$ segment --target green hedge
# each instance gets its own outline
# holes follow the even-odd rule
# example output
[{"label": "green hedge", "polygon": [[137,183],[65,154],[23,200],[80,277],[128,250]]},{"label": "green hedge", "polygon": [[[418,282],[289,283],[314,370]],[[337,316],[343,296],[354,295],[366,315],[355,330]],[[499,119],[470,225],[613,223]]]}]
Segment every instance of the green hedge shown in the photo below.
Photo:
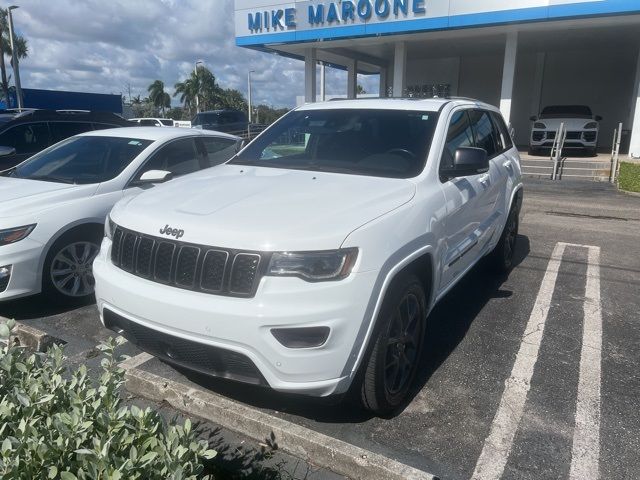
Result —
[{"label": "green hedge", "polygon": [[[143,410],[135,406],[123,406],[119,392],[124,382],[124,371],[120,368],[114,355],[115,348],[124,341],[119,337],[99,346],[104,355],[99,380],[92,381],[83,365],[72,372],[63,366],[64,357],[62,347],[55,346],[46,353],[32,353],[10,341],[0,344],[0,476],[3,480],[60,479],[64,480],[85,479],[198,479],[203,470],[202,460],[215,457],[216,452],[208,449],[207,441],[199,440],[188,419],[181,425],[173,423],[166,424],[158,413],[148,408]],[[11,321],[7,324],[0,324],[0,338],[8,339],[15,322]]]},{"label": "green hedge", "polygon": [[640,192],[640,164],[625,162],[621,162],[618,180],[620,189],[632,192]]}]

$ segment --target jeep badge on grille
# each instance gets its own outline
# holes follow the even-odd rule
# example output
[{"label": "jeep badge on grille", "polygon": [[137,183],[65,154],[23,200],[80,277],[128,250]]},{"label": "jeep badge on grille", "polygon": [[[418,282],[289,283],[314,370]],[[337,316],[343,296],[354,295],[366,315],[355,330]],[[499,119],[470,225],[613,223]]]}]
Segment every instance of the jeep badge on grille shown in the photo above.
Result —
[{"label": "jeep badge on grille", "polygon": [[159,231],[160,234],[164,234],[168,236],[172,236],[176,238],[177,239],[181,238],[184,234],[184,230],[172,228],[171,228],[168,224]]}]

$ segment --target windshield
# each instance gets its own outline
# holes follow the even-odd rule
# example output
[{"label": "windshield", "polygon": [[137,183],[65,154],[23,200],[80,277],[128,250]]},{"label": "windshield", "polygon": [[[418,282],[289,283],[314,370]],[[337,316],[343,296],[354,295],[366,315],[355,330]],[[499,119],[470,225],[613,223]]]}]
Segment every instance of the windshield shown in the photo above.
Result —
[{"label": "windshield", "polygon": [[70,138],[33,156],[9,172],[10,176],[20,178],[80,184],[100,183],[116,177],[137,156],[153,141],[130,138],[95,136],[80,136]]},{"label": "windshield", "polygon": [[543,109],[540,116],[541,119],[548,118],[592,118],[592,112],[588,106],[573,105],[561,106],[548,106]]},{"label": "windshield", "polygon": [[437,121],[437,112],[362,109],[295,110],[285,116],[252,142],[230,163],[254,165],[267,167],[336,172],[352,174],[401,178],[408,178],[418,175],[424,166]]}]

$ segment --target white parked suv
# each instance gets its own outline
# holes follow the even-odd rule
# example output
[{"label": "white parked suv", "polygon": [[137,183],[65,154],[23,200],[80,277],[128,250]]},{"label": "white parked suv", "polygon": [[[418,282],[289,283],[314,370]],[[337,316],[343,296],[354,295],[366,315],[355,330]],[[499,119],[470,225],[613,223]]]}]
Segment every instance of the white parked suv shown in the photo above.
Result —
[{"label": "white parked suv", "polygon": [[375,99],[311,104],[294,110],[275,123],[227,163],[118,203],[110,215],[101,251],[94,263],[97,302],[104,324],[160,358],[207,374],[268,386],[279,391],[324,396],[359,388],[365,408],[382,415],[391,413],[406,400],[421,351],[428,312],[479,259],[489,255],[502,270],[512,267],[522,193],[519,157],[498,109],[480,102],[452,99]]},{"label": "white parked suv", "polygon": [[602,119],[602,116],[594,115],[588,106],[580,105],[554,105],[543,108],[539,116],[533,116],[529,119],[533,122],[528,153],[534,155],[549,152],[553,146],[556,134],[561,124],[565,126],[567,133],[563,150],[580,151],[586,155],[595,156],[597,151],[599,123]]},{"label": "white parked suv", "polygon": [[241,139],[226,134],[173,128],[126,127],[88,132],[62,141],[12,168],[0,173],[0,302],[44,291],[62,300],[87,299],[93,294],[94,281],[91,268],[92,262],[99,249],[106,216],[116,202],[124,197],[132,196],[170,178],[210,167],[226,161],[238,151]]}]

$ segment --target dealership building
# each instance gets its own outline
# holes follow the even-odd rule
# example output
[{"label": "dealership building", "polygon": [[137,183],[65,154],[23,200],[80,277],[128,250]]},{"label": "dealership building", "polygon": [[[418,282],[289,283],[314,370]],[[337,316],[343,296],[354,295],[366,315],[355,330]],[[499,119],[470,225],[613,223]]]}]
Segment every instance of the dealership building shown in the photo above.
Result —
[{"label": "dealership building", "polygon": [[316,102],[323,85],[321,64],[348,71],[344,94],[353,99],[357,91],[357,74],[380,75],[380,96],[431,96],[435,94],[476,98],[498,106],[514,128],[517,144],[527,145],[532,117],[547,105],[586,105],[603,118],[600,125],[599,149],[611,148],[614,130],[623,123],[623,143],[632,157],[640,157],[640,0],[249,0],[235,0],[236,45],[302,60],[305,66],[305,101]]}]

